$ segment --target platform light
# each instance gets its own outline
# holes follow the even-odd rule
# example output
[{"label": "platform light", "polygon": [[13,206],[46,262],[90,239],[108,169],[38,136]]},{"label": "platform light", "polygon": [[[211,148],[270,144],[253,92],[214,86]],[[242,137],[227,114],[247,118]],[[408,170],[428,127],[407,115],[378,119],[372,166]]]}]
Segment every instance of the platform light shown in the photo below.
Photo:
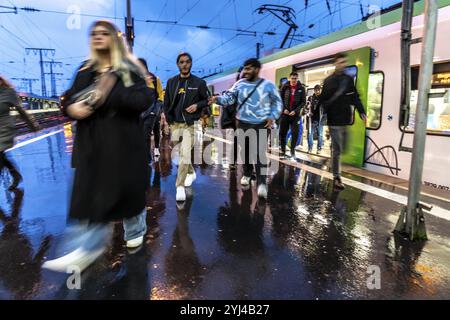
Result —
[{"label": "platform light", "polygon": [[320,73],[335,70],[335,67],[334,66],[330,66],[328,67],[324,67],[312,70],[306,71],[305,74],[309,74]]}]

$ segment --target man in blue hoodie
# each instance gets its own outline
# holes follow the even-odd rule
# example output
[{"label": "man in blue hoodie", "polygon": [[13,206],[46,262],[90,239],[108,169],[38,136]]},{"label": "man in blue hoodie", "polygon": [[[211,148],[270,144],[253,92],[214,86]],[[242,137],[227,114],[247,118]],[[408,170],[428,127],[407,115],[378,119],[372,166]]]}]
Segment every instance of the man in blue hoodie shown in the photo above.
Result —
[{"label": "man in blue hoodie", "polygon": [[[261,69],[261,64],[257,59],[253,58],[248,60],[244,63],[243,78],[235,83],[233,87],[221,96],[211,98],[210,102],[219,104],[225,107],[234,105],[238,108],[236,116],[237,122],[237,130],[238,139],[241,149],[241,158],[244,162],[243,167],[244,174],[241,180],[242,186],[249,186],[252,174],[255,168],[257,178],[258,192],[258,197],[267,198],[266,167],[268,162],[266,157],[268,132],[273,126],[276,120],[280,117],[282,109],[282,101],[277,88],[273,83],[267,80],[259,78],[259,74]],[[252,136],[257,138],[250,142]]]}]

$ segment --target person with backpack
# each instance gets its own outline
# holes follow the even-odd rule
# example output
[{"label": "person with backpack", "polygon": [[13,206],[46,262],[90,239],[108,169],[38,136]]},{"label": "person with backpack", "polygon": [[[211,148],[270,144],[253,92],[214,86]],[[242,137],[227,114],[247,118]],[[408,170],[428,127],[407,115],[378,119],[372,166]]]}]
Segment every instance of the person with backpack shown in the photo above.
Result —
[{"label": "person with backpack", "polygon": [[[230,164],[229,166],[230,170],[236,170],[237,166],[238,158],[238,141],[235,132],[237,129],[236,125],[236,121],[234,111],[237,107],[236,104],[226,109],[222,109],[220,113],[221,113],[220,124],[221,129],[231,129],[233,133],[233,159],[229,159]],[[242,77],[243,65],[238,70],[235,81],[237,83]],[[222,91],[222,95],[226,93],[226,91]],[[214,96],[220,96],[218,93]]]},{"label": "person with backpack", "polygon": [[266,199],[268,194],[265,168],[266,169],[268,162],[266,154],[267,148],[268,131],[272,128],[276,120],[280,116],[282,108],[282,101],[277,88],[274,83],[259,77],[261,68],[261,64],[259,60],[254,57],[245,61],[243,71],[243,78],[234,84],[232,88],[224,94],[218,97],[212,97],[209,103],[216,103],[227,108],[230,106],[237,105],[235,118],[237,119],[237,133],[241,154],[241,158],[244,162],[243,164],[244,174],[241,180],[241,185],[245,186],[249,186],[253,172],[256,171],[258,190],[258,196]]},{"label": "person with backpack", "polygon": [[304,87],[298,79],[298,72],[291,72],[288,82],[283,85],[280,91],[280,94],[283,100],[283,109],[280,121],[280,143],[282,158],[287,158],[286,153],[287,135],[290,128],[291,132],[291,141],[290,154],[291,158],[295,158],[295,148],[297,145],[300,127],[300,123],[301,111],[306,102],[306,92]]},{"label": "person with backpack", "polygon": [[151,153],[151,142],[150,142],[152,133],[153,133],[154,145],[154,155],[156,159],[160,154],[161,126],[161,117],[164,97],[163,90],[160,78],[156,76],[152,73],[148,71],[148,66],[146,60],[140,57],[139,60],[146,69],[148,73],[148,85],[156,90],[156,99],[154,103],[145,111],[141,115],[144,125],[144,135],[146,142],[147,153],[150,161],[152,160]]},{"label": "person with backpack", "polygon": [[327,122],[330,132],[332,147],[332,170],[334,178],[333,183],[334,188],[341,190],[345,188],[341,179],[341,154],[345,151],[347,136],[347,126],[351,125],[354,121],[353,116],[354,112],[352,106],[355,106],[362,120],[367,123],[367,119],[365,111],[354,83],[354,79],[345,73],[345,69],[347,66],[347,57],[345,53],[337,53],[333,59],[335,68],[335,72],[325,79],[320,97],[320,103],[324,108],[327,118]]}]

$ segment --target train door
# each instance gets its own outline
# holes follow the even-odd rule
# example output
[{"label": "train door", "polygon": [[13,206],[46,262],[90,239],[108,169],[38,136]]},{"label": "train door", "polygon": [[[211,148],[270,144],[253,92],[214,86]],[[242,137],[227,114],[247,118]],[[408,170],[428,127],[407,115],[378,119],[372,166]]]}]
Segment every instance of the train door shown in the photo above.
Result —
[{"label": "train door", "polygon": [[[322,84],[324,79],[334,71],[334,67],[332,64],[332,56],[327,58],[319,59],[313,62],[301,63],[276,70],[276,79],[277,83],[281,83],[284,78],[288,78],[289,74],[292,70],[296,70],[299,74],[299,78],[306,87],[308,93],[311,94],[313,89],[316,84]],[[357,89],[363,104],[366,109],[368,97],[368,89],[371,59],[371,50],[368,46],[360,49],[352,50],[347,52],[349,66],[346,73],[354,77]],[[364,163],[366,127],[355,111],[354,122],[348,129],[348,138],[346,151],[342,157],[343,163],[349,164],[358,167],[362,167]],[[326,126],[324,132],[324,143],[325,141],[323,156],[330,156],[330,141],[326,139]],[[303,145],[299,147],[299,151],[307,151],[308,148],[306,139],[308,128],[305,129]]]}]

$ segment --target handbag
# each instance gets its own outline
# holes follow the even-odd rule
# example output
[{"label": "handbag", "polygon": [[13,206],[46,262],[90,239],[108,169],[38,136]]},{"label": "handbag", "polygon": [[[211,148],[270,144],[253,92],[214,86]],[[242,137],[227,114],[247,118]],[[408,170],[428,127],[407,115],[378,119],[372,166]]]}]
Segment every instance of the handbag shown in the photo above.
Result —
[{"label": "handbag", "polygon": [[222,108],[220,123],[222,129],[226,129],[235,128],[236,124],[236,116],[238,111],[248,100],[254,93],[260,85],[264,80],[265,79],[261,79],[252,91],[237,108],[236,104],[226,107]]},{"label": "handbag", "polygon": [[[77,93],[73,97],[74,101],[77,102],[85,101],[92,109],[96,110],[104,104],[110,93],[117,81],[117,76],[112,72],[107,72],[98,77],[93,84],[89,85],[88,87]],[[99,97],[98,93],[101,93]]]}]

